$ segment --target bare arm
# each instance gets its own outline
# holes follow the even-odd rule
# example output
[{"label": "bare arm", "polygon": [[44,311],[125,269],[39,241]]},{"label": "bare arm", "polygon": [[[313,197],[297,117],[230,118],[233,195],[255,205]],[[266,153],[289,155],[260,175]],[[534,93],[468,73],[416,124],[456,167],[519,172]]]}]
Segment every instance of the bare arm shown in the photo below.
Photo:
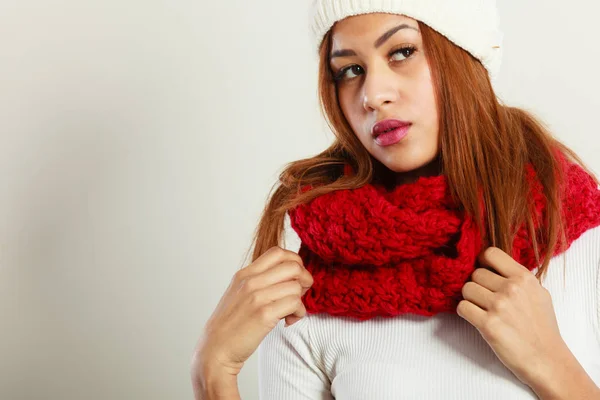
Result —
[{"label": "bare arm", "polygon": [[210,363],[202,359],[201,354],[195,354],[192,361],[191,372],[191,377],[195,400],[241,400],[238,386],[237,375],[232,375],[215,363]]},{"label": "bare arm", "polygon": [[540,367],[540,376],[537,383],[532,383],[530,386],[536,393],[541,400],[600,400],[600,390],[575,357],[569,350],[565,348],[556,359],[556,363],[548,368],[544,366]]}]

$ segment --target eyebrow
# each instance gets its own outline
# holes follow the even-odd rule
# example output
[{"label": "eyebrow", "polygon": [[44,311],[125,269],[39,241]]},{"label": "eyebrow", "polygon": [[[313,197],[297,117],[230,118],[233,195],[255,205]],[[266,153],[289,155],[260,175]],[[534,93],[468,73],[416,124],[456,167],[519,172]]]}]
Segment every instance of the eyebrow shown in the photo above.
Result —
[{"label": "eyebrow", "polygon": [[[402,29],[412,29],[418,32],[420,31],[416,28],[407,24],[401,24],[389,30],[379,37],[374,43],[374,47],[378,48],[382,45],[392,36],[398,31]],[[353,50],[345,49],[334,51],[330,56],[330,60],[337,57],[341,57],[354,56],[357,54]]]}]

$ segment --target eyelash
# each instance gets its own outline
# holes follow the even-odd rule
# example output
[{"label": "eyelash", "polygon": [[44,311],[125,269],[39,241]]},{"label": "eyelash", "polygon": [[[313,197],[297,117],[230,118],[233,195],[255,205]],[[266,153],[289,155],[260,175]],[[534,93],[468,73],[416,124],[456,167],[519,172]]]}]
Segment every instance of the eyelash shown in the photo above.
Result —
[{"label": "eyelash", "polygon": [[[399,60],[396,62],[402,62],[408,60],[416,50],[416,46],[408,45],[396,49],[391,51],[388,55],[388,57],[391,57],[397,53],[405,51],[410,49],[410,55],[408,56],[403,60]],[[352,69],[352,68],[356,67],[363,68],[355,64],[353,64],[343,68],[334,75],[333,80],[335,82],[341,81],[348,70]],[[353,79],[352,77],[347,79]]]}]

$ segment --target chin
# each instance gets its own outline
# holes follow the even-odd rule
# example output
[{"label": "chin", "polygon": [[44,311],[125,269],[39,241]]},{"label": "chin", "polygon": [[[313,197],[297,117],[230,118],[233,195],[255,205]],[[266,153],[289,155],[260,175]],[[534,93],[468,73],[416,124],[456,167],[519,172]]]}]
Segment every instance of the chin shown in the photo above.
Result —
[{"label": "chin", "polygon": [[423,159],[421,160],[403,160],[403,162],[394,161],[390,162],[382,162],[388,169],[394,172],[399,173],[404,173],[412,171],[417,170],[426,166],[433,160],[429,159]]},{"label": "chin", "polygon": [[425,157],[404,157],[400,160],[401,155],[397,154],[395,159],[391,157],[386,160],[379,160],[384,165],[390,170],[396,173],[407,173],[413,171],[429,169],[435,169],[436,165],[432,165],[438,160],[436,151],[431,156]]}]

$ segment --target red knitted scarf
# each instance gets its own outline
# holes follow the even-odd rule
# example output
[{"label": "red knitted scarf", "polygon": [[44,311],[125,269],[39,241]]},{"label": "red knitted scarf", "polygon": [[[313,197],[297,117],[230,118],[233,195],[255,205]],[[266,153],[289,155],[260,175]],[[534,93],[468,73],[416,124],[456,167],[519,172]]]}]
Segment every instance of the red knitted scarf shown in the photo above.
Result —
[{"label": "red knitted scarf", "polygon": [[[289,211],[291,225],[302,241],[298,253],[314,279],[313,285],[302,298],[308,313],[326,313],[337,316],[347,316],[365,320],[378,316],[391,317],[405,313],[411,313],[430,316],[440,312],[456,313],[456,307],[462,298],[461,290],[476,267],[476,257],[484,249],[474,218],[460,211],[458,205],[452,202],[445,175],[421,177],[414,183],[398,185],[389,192],[381,184],[373,183],[355,189],[335,191],[318,197]],[[565,223],[568,246],[587,230],[600,225],[600,190],[591,177],[577,164],[564,161],[565,179],[562,210]],[[514,241],[512,257],[531,271],[536,267],[534,252],[524,223]],[[531,186],[537,216],[544,215],[545,202],[532,167],[528,164],[526,174]],[[541,259],[545,254],[544,243],[538,243]],[[348,164],[344,170],[345,175],[352,172]],[[311,190],[312,186],[306,185],[301,191]],[[554,256],[562,253],[557,247]]]}]

